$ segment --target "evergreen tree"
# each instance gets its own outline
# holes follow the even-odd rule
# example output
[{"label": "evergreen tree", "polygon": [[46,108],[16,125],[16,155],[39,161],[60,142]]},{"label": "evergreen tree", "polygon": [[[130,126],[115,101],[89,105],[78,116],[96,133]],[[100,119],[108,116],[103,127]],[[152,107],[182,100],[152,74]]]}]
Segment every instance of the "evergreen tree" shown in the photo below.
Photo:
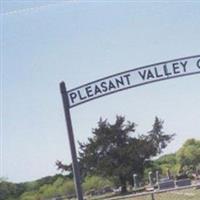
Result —
[{"label": "evergreen tree", "polygon": [[95,174],[106,177],[112,177],[118,180],[119,183],[122,188],[121,192],[124,193],[126,192],[126,182],[132,180],[133,172],[141,175],[143,174],[146,161],[160,153],[167,145],[170,142],[174,135],[167,135],[162,131],[163,127],[163,121],[156,118],[154,123],[153,128],[148,135],[142,135],[136,136],[135,131],[136,123],[126,122],[125,124],[125,118],[121,116],[117,116],[114,124],[109,123],[105,120],[100,119],[98,123],[98,127],[92,131],[93,136],[89,138],[87,143],[80,143],[80,162],[81,170],[82,174],[87,175]]}]

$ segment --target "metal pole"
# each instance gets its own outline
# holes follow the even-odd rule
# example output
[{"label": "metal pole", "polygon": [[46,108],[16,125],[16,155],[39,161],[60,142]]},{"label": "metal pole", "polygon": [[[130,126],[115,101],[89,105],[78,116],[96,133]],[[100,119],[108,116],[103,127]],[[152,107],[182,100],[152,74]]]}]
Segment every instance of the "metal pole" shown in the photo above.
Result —
[{"label": "metal pole", "polygon": [[80,171],[77,159],[76,149],[75,146],[73,130],[72,125],[71,116],[70,112],[69,101],[65,84],[66,83],[62,82],[60,84],[60,92],[61,92],[64,109],[65,117],[68,133],[69,140],[71,152],[72,160],[73,172],[75,179],[76,193],[78,200],[83,200],[83,196],[82,191],[80,177]]},{"label": "metal pole", "polygon": [[151,193],[151,199],[154,200],[155,200],[154,193]]}]

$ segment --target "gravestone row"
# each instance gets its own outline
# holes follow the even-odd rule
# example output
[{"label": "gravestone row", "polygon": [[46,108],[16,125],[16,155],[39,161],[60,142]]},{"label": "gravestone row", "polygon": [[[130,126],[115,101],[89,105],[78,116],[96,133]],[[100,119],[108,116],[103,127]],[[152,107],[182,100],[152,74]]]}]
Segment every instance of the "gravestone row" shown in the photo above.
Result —
[{"label": "gravestone row", "polygon": [[[190,178],[185,178],[177,180],[174,179],[171,175],[170,171],[167,172],[167,176],[164,178],[160,178],[160,175],[158,171],[156,171],[156,184],[152,174],[154,173],[150,172],[148,173],[149,189],[154,189],[154,187],[156,187],[160,190],[170,189],[172,188],[179,187],[190,186],[192,183]],[[133,186],[134,190],[137,190],[139,186],[138,174],[133,174]]]}]

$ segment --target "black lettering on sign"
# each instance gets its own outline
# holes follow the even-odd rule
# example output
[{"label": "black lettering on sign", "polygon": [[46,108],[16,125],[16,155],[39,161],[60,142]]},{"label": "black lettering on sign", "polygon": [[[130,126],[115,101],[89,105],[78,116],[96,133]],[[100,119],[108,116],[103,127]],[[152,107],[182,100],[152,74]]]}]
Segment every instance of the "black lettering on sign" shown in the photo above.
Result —
[{"label": "black lettering on sign", "polygon": [[119,89],[120,85],[123,85],[124,87],[124,81],[121,75],[120,78],[121,79],[115,78],[115,80],[116,84]]},{"label": "black lettering on sign", "polygon": [[138,71],[139,74],[142,79],[145,80],[146,74],[146,70],[143,70],[143,74],[141,71]]},{"label": "black lettering on sign", "polygon": [[127,83],[129,86],[130,84],[130,79],[129,79],[131,75],[129,74],[124,75],[125,79],[126,77]]},{"label": "black lettering on sign", "polygon": [[96,85],[95,86],[95,95],[99,94],[97,93],[101,94],[102,92],[100,88]]},{"label": "black lettering on sign", "polygon": [[91,86],[89,86],[85,88],[87,96],[88,97],[92,97],[93,95]]},{"label": "black lettering on sign", "polygon": [[80,99],[81,100],[83,100],[87,98],[86,96],[82,96],[80,90],[77,91],[77,92]]},{"label": "black lettering on sign", "polygon": [[173,74],[169,72],[167,68],[167,67],[166,63],[163,67],[165,75],[168,76],[172,75]]},{"label": "black lettering on sign", "polygon": [[74,103],[74,101],[77,96],[78,95],[74,92],[70,93],[69,95],[72,103]]},{"label": "black lettering on sign", "polygon": [[147,79],[154,78],[155,78],[153,74],[150,69],[149,69],[147,73]]},{"label": "black lettering on sign", "polygon": [[176,62],[172,64],[173,69],[173,73],[176,74],[180,73],[180,69],[179,64],[180,63]]},{"label": "black lettering on sign", "polygon": [[104,81],[102,82],[100,83],[102,84],[100,84],[102,88],[103,93],[104,92],[107,92],[108,88],[107,89],[106,82]]},{"label": "black lettering on sign", "polygon": [[158,71],[159,70],[155,67],[154,69],[156,77],[158,78],[163,77],[163,74],[159,74]]},{"label": "black lettering on sign", "polygon": [[199,58],[197,62],[197,66],[200,70],[200,59]]},{"label": "black lettering on sign", "polygon": [[180,61],[181,66],[182,65],[184,73],[185,71],[186,73],[186,66],[188,62],[189,61],[182,62]]},{"label": "black lettering on sign", "polygon": [[113,84],[111,80],[109,82],[109,90],[116,89],[115,85]]},{"label": "black lettering on sign", "polygon": [[137,68],[127,71],[112,75],[83,85],[68,91],[69,104],[70,108],[74,107],[78,105],[103,96],[127,89],[147,84],[159,81],[168,79],[181,77],[196,74],[200,74],[200,55],[195,55],[197,56],[186,57],[158,63]]}]

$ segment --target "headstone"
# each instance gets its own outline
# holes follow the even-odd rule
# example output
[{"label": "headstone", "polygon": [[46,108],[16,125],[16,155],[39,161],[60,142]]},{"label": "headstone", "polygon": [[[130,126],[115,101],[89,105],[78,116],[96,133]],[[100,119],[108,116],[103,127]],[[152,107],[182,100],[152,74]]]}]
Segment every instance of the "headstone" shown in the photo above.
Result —
[{"label": "headstone", "polygon": [[137,178],[137,174],[133,174],[134,188],[136,190],[138,186]]},{"label": "headstone", "polygon": [[179,187],[187,186],[191,185],[191,181],[188,177],[187,179],[184,179],[176,180],[176,186]]},{"label": "headstone", "polygon": [[174,180],[170,179],[167,180],[162,182],[159,182],[158,186],[160,190],[174,188],[175,187],[175,183]]},{"label": "headstone", "polygon": [[167,171],[167,175],[168,179],[171,179],[171,173],[168,167]]},{"label": "headstone", "polygon": [[153,186],[152,174],[151,170],[148,175],[149,175],[149,185],[152,186]]}]

